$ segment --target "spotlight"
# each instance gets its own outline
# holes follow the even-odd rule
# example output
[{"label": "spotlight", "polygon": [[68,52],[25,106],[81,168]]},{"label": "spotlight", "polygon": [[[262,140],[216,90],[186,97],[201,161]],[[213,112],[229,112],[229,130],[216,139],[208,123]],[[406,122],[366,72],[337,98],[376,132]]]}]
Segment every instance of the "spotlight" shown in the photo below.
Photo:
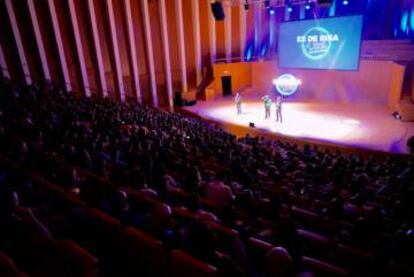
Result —
[{"label": "spotlight", "polygon": [[309,10],[311,7],[308,3],[305,7],[306,10]]},{"label": "spotlight", "polygon": [[349,1],[347,0],[345,0],[341,3],[346,6],[347,5],[349,4]]},{"label": "spotlight", "polygon": [[288,7],[287,11],[288,9],[288,12],[292,12],[293,10],[293,8],[292,7]]},{"label": "spotlight", "polygon": [[269,14],[272,15],[276,14],[275,13],[275,10],[272,6],[269,10]]}]

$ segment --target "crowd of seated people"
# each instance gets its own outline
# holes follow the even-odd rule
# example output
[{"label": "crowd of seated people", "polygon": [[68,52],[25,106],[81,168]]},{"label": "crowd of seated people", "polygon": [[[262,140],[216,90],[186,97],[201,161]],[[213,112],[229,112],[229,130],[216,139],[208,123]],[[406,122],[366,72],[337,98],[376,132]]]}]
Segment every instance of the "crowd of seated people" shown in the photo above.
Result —
[{"label": "crowd of seated people", "polygon": [[[6,80],[0,84],[0,156],[9,172],[0,181],[1,219],[0,252],[14,261],[17,268],[32,276],[128,276],[132,272],[145,276],[362,276],[390,274],[399,275],[413,274],[414,220],[414,166],[412,157],[366,157],[308,146],[300,147],[296,145],[249,135],[239,138],[210,123],[197,119],[132,103],[121,103],[106,99],[81,97],[52,86],[46,88],[13,86]],[[19,195],[25,196],[25,207],[19,203]]]}]

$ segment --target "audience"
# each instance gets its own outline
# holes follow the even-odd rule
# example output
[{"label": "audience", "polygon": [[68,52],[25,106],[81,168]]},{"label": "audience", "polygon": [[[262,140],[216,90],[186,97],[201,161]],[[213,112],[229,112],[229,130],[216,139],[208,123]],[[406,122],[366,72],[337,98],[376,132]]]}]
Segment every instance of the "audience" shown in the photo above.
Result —
[{"label": "audience", "polygon": [[[120,103],[105,99],[78,97],[54,87],[42,89],[36,87],[14,88],[4,81],[0,88],[0,132],[1,154],[10,158],[30,172],[58,185],[64,192],[120,220],[122,224],[136,227],[162,241],[168,249],[181,248],[198,259],[216,266],[224,276],[254,275],[255,270],[249,264],[245,243],[251,236],[278,246],[264,256],[267,276],[291,276],[301,271],[301,257],[314,254],[310,246],[296,231],[300,228],[328,237],[337,244],[346,244],[372,253],[377,262],[365,272],[378,272],[378,267],[386,269],[391,262],[411,267],[408,261],[414,226],[414,163],[411,157],[368,158],[361,155],[321,149],[307,145],[302,148],[294,144],[247,135],[239,138],[211,124],[199,119],[131,103]],[[16,259],[26,248],[35,249],[54,242],[51,232],[29,207],[20,206],[17,188],[1,184],[1,225],[0,250]],[[221,229],[235,231],[239,236],[229,244],[224,243]],[[174,209],[182,206],[194,219],[178,218]],[[284,265],[276,270],[268,264],[274,259]],[[345,266],[328,254],[325,259],[340,266]],[[141,197],[147,201],[145,205],[136,202]],[[211,228],[211,223],[220,224],[220,229]],[[36,200],[36,193],[30,192],[29,196]],[[58,166],[59,162],[71,167]]]}]

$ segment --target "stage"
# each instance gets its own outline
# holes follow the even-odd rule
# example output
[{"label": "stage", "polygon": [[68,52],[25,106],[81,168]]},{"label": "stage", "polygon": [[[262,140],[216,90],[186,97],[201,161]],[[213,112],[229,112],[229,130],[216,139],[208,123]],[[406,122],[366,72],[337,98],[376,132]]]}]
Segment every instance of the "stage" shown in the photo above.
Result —
[{"label": "stage", "polygon": [[[360,104],[353,103],[307,102],[286,101],[283,105],[283,124],[276,123],[274,104],[271,111],[271,119],[264,120],[264,106],[259,96],[243,99],[242,109],[244,113],[237,115],[233,98],[221,98],[204,102],[200,101],[197,105],[185,108],[185,110],[204,118],[221,124],[225,129],[238,135],[243,135],[247,133],[258,134],[259,131],[277,136],[297,139],[300,141],[313,142],[330,145],[335,145],[387,152],[398,153],[409,153],[406,144],[409,137],[414,135],[414,122],[402,122],[394,118],[386,107],[381,105],[364,103]],[[250,122],[254,123],[255,129],[249,127]]]}]

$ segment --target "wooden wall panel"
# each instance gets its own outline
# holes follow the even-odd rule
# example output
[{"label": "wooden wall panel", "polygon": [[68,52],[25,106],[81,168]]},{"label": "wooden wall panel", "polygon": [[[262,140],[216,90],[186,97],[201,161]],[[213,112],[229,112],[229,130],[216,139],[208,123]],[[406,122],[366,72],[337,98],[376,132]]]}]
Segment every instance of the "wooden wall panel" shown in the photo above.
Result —
[{"label": "wooden wall panel", "polygon": [[222,21],[217,21],[215,22],[216,30],[216,46],[217,48],[216,59],[225,59],[225,37],[224,24],[224,20]]},{"label": "wooden wall panel", "polygon": [[205,68],[210,68],[210,58],[209,37],[209,23],[208,19],[209,13],[211,13],[210,9],[209,2],[208,0],[203,0],[199,3],[200,25],[200,30],[201,52],[201,57],[202,67]]},{"label": "wooden wall panel", "polygon": [[173,89],[175,91],[181,91],[181,83],[180,62],[179,58],[178,39],[178,35],[177,31],[176,24],[177,19],[176,18],[175,1],[171,0],[166,0],[167,16],[167,22],[169,22],[168,27],[168,34],[170,50],[170,55]]},{"label": "wooden wall panel", "polygon": [[0,1],[0,25],[1,30],[0,41],[4,54],[5,59],[11,76],[11,80],[16,83],[24,83],[25,80],[23,70],[20,64],[17,62],[19,57],[18,54],[16,42],[15,42],[10,22],[6,9],[4,1]]},{"label": "wooden wall panel", "polygon": [[192,9],[192,0],[183,0],[183,4],[184,26],[184,34],[186,58],[187,75],[188,89],[189,91],[197,87],[196,80],[195,57],[194,37]]},{"label": "wooden wall panel", "polygon": [[132,67],[129,54],[128,41],[128,34],[126,22],[126,16],[124,12],[124,5],[123,1],[113,1],[114,16],[115,16],[116,31],[120,56],[121,66],[121,70],[125,89],[125,93],[126,99],[136,101],[136,94],[134,89],[133,80]]},{"label": "wooden wall panel", "polygon": [[42,37],[45,49],[46,55],[47,60],[50,71],[51,79],[60,85],[64,86],[64,79],[61,66],[59,59],[59,55],[56,41],[52,26],[52,22],[48,5],[47,0],[36,0],[34,2]]},{"label": "wooden wall panel", "polygon": [[269,41],[270,23],[270,17],[269,12],[265,9],[263,9],[261,13],[261,20],[259,23],[260,27],[261,25],[260,32],[260,46],[261,56],[265,55],[266,56],[268,51],[270,47]]},{"label": "wooden wall panel", "polygon": [[73,91],[78,94],[83,94],[82,82],[82,78],[80,72],[80,66],[78,60],[77,53],[71,20],[69,12],[68,2],[64,0],[56,0],[55,3],[56,8],[56,12],[58,16],[59,22],[59,27],[61,31],[64,48],[71,82]]},{"label": "wooden wall panel", "polygon": [[164,67],[163,54],[163,48],[161,35],[161,31],[159,7],[158,1],[150,1],[149,4],[149,9],[151,28],[152,39],[154,58],[154,64],[156,77],[158,98],[160,106],[168,106],[168,101],[167,92],[165,71]]},{"label": "wooden wall panel", "polygon": [[148,73],[145,45],[145,40],[143,20],[141,9],[140,1],[131,1],[131,6],[133,17],[132,15],[136,46],[137,48],[137,61],[139,70],[140,88],[141,86],[142,97],[143,103],[150,104],[152,103],[152,99],[150,87],[150,79]]},{"label": "wooden wall panel", "polygon": [[100,0],[94,0],[98,28],[100,31],[99,36],[102,53],[103,61],[107,83],[108,97],[112,98],[116,98],[119,93],[116,84],[116,78],[112,47],[111,42],[110,30],[108,18],[106,11],[106,1]]},{"label": "wooden wall panel", "polygon": [[12,1],[13,7],[21,37],[25,54],[30,72],[33,83],[37,83],[41,84],[45,81],[41,65],[41,61],[37,47],[36,40],[31,22],[30,15],[26,1]]},{"label": "wooden wall panel", "polygon": [[[139,85],[141,89],[143,104],[153,104],[150,86],[151,79],[148,62],[143,20],[142,1],[148,1],[151,40],[154,62],[155,77],[160,106],[167,106],[168,101],[161,27],[159,0],[112,0],[120,60],[121,76],[125,89],[126,100],[136,101],[136,92],[133,82],[132,65],[136,63],[139,73]],[[235,58],[242,57],[240,35],[240,10],[244,9],[244,5],[231,7],[231,37],[225,38],[225,21],[214,21],[215,36],[212,41],[209,21],[212,12],[209,0],[199,0],[199,5],[200,49],[202,73],[212,72],[210,42],[215,41],[216,58],[224,60],[226,40],[231,40],[231,57]],[[119,99],[114,52],[106,0],[93,0],[99,34],[98,38],[102,53],[105,81],[109,97]],[[88,4],[86,0],[74,0],[82,47],[91,91],[97,95],[102,95],[99,73]],[[59,29],[62,34],[64,53],[67,61],[70,81],[74,91],[83,93],[81,73],[75,38],[67,0],[52,0],[56,7]],[[35,0],[35,5],[52,80],[63,84],[63,74],[49,10],[46,0]],[[13,1],[25,50],[35,83],[41,83],[43,79],[41,64],[26,1]],[[186,76],[189,90],[196,88],[197,84],[193,10],[192,8],[193,0],[182,0],[182,11],[184,32]],[[179,92],[182,88],[177,24],[177,12],[174,1],[166,0],[167,28],[173,90]],[[269,32],[267,11],[262,10],[255,13],[255,5],[251,5],[246,17],[246,40],[245,45],[249,46],[253,57],[258,53]],[[8,21],[4,1],[0,1],[0,21],[2,34],[0,38],[13,81],[23,81],[22,67],[16,62],[18,54],[11,27]],[[132,60],[129,43],[125,10],[125,1],[130,1],[132,17],[133,39],[136,45],[136,61]],[[257,49],[253,49],[255,36],[255,18],[259,12],[262,18],[256,25],[260,27],[260,37],[257,37]]]},{"label": "wooden wall panel", "polygon": [[93,36],[89,18],[89,14],[87,1],[83,0],[75,0],[75,7],[77,12],[77,16],[82,45],[84,56],[86,68],[88,75],[89,85],[92,95],[101,95],[101,87],[99,83],[99,73],[97,67],[96,55],[94,49]]},{"label": "wooden wall panel", "polygon": [[244,7],[237,6],[233,6],[232,9],[232,20],[231,24],[232,28],[232,49],[231,53],[233,58],[237,58],[240,57],[240,15],[239,8],[244,9]]},{"label": "wooden wall panel", "polygon": [[246,45],[245,49],[246,53],[252,46],[254,51],[254,37],[255,33],[254,24],[255,26],[254,10],[253,5],[250,5],[250,7],[247,12],[246,15]]}]

